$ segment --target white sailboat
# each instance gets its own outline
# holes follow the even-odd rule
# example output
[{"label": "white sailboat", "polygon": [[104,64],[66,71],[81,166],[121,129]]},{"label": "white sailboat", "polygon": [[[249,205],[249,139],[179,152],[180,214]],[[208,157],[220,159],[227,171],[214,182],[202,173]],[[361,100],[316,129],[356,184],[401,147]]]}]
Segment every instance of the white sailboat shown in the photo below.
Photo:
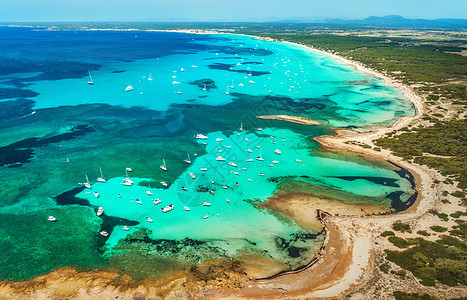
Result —
[{"label": "white sailboat", "polygon": [[98,216],[102,215],[102,214],[104,211],[103,207],[99,207],[97,212],[96,215]]},{"label": "white sailboat", "polygon": [[146,194],[148,195],[152,195],[154,194],[150,191],[151,187],[149,181],[148,184],[149,190],[146,190]]},{"label": "white sailboat", "polygon": [[133,87],[129,85],[129,87],[128,85],[125,89],[125,92],[132,91],[133,89]]},{"label": "white sailboat", "polygon": [[188,157],[189,158],[185,159],[185,161],[187,164],[191,164],[190,156],[189,153],[187,153]]},{"label": "white sailboat", "polygon": [[262,150],[260,147],[260,154],[256,159],[259,161],[264,161],[264,159],[262,157]]},{"label": "white sailboat", "polygon": [[87,174],[85,174],[86,178],[86,182],[84,183],[85,187],[91,189],[92,188],[89,182],[89,180]]},{"label": "white sailboat", "polygon": [[101,167],[100,169],[99,167],[100,171],[100,177],[97,178],[97,181],[100,182],[105,183],[106,181],[104,178],[102,171]]},{"label": "white sailboat", "polygon": [[150,72],[148,79],[150,81],[154,80],[152,79],[152,75]]},{"label": "white sailboat", "polygon": [[167,171],[166,162],[165,164],[165,160],[163,157],[163,165],[160,166],[160,167],[163,171]]},{"label": "white sailboat", "polygon": [[227,89],[225,93],[227,95],[231,94],[229,92],[229,88],[227,85]]},{"label": "white sailboat", "polygon": [[93,85],[93,81],[89,70],[88,69],[89,79],[88,84],[91,85]]}]

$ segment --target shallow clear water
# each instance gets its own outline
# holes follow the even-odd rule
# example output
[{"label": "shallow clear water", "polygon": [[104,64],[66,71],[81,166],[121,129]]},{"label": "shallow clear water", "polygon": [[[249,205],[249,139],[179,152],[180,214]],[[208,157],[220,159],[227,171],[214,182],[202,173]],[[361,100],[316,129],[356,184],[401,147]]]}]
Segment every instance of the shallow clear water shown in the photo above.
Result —
[{"label": "shallow clear water", "polygon": [[[414,192],[410,179],[395,166],[376,164],[350,157],[317,155],[319,147],[310,137],[331,133],[334,127],[359,127],[392,123],[398,116],[413,114],[412,105],[400,93],[373,76],[360,72],[326,55],[291,45],[257,40],[241,36],[137,32],[82,32],[66,31],[50,32],[13,28],[0,28],[2,64],[0,68],[0,173],[4,179],[0,184],[0,212],[7,222],[0,230],[0,249],[8,249],[1,262],[0,278],[21,280],[33,277],[63,265],[91,267],[105,265],[108,259],[120,255],[121,246],[129,244],[146,229],[148,250],[166,240],[175,241],[179,247],[166,255],[179,255],[181,248],[190,249],[190,262],[200,262],[199,254],[208,248],[222,258],[249,253],[282,261],[291,269],[311,258],[322,237],[301,227],[291,219],[257,207],[253,203],[266,200],[286,183],[299,182],[311,188],[320,187],[347,193],[349,203],[368,203],[388,210],[393,207],[401,208]],[[286,114],[306,117],[323,122],[322,126],[307,126],[278,121],[256,119],[257,115]],[[88,175],[93,189],[71,190]],[[126,166],[134,170],[128,174],[134,182],[133,186],[122,186]],[[13,268],[14,257],[25,250],[29,255]],[[108,181],[102,184],[95,181],[100,174],[99,167]],[[73,255],[65,255],[72,245],[81,250]],[[163,214],[161,207],[174,204],[174,210]],[[97,206],[105,208],[103,217],[96,217]],[[208,135],[206,140],[194,139],[196,133]],[[47,215],[54,215],[58,222],[48,223]],[[160,170],[163,158],[167,164],[168,172]],[[98,234],[102,229],[110,233],[106,239]],[[37,243],[38,235],[52,243]],[[88,69],[95,84],[88,85]],[[164,190],[159,181],[166,181],[170,186]],[[189,152],[192,164],[184,163]],[[226,162],[215,161],[220,154]],[[146,194],[148,181],[152,196]],[[155,198],[162,200],[160,204],[152,204]],[[124,91],[130,84],[134,90]],[[265,161],[256,160],[261,155]]]}]

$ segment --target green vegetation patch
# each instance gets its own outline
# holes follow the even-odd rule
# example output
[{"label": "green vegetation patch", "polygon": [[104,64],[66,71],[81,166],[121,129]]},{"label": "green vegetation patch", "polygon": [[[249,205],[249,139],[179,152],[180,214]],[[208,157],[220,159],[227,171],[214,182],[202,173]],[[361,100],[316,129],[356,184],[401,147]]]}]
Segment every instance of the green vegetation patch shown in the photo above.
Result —
[{"label": "green vegetation patch", "polygon": [[395,233],[391,231],[385,231],[380,235],[383,237],[391,236],[395,236]]},{"label": "green vegetation patch", "polygon": [[464,242],[467,241],[467,222],[464,220],[456,220],[454,221],[458,224],[452,227],[454,229],[449,232],[451,235],[460,237]]},{"label": "green vegetation patch", "polygon": [[424,236],[428,236],[432,235],[425,230],[420,230],[416,232],[418,233],[416,234],[419,234]]},{"label": "green vegetation patch", "polygon": [[437,210],[433,209],[432,208],[429,212],[432,214],[437,216],[442,220],[447,222],[449,219],[447,214],[438,212]]},{"label": "green vegetation patch", "polygon": [[388,239],[391,243],[397,247],[402,248],[406,248],[410,246],[410,243],[404,239],[399,237],[394,236],[390,236]]},{"label": "green vegetation patch", "polygon": [[426,294],[408,293],[407,293],[399,291],[395,291],[394,293],[393,291],[393,295],[396,300],[436,300],[439,299],[435,297],[425,293]]},{"label": "green vegetation patch", "polygon": [[450,216],[453,218],[457,218],[455,219],[462,217],[460,216],[464,216],[467,215],[467,213],[465,212],[460,211],[456,211],[456,212],[450,214]]},{"label": "green vegetation patch", "polygon": [[459,284],[467,285],[467,244],[459,239],[449,236],[443,236],[435,242],[427,241],[421,238],[414,239],[410,242],[417,242],[415,246],[403,251],[394,251],[386,250],[386,258],[390,261],[394,262],[402,268],[411,271],[415,277],[419,278],[422,285],[433,286],[438,282],[451,286],[455,286]]},{"label": "green vegetation patch", "polygon": [[447,230],[447,228],[446,227],[435,225],[437,226],[431,226],[430,229],[436,232],[446,232]]},{"label": "green vegetation patch", "polygon": [[395,231],[399,231],[403,233],[405,232],[412,233],[412,231],[410,225],[406,223],[402,223],[401,221],[397,221],[393,223],[392,227]]},{"label": "green vegetation patch", "polygon": [[[467,189],[467,120],[463,120],[453,120],[434,124],[433,126],[416,128],[412,132],[408,132],[396,135],[390,138],[386,137],[378,139],[374,142],[379,146],[385,149],[389,149],[399,156],[409,159],[414,158],[415,163],[424,164],[437,169],[445,176],[453,175],[458,182],[459,180],[458,188]],[[426,152],[437,156],[423,156]],[[462,197],[459,193],[455,195]]]}]

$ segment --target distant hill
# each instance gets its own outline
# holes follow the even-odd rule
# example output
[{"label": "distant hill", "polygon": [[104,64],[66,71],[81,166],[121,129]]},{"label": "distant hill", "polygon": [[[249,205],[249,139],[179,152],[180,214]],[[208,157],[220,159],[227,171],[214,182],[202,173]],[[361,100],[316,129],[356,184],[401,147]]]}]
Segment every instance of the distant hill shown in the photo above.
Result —
[{"label": "distant hill", "polygon": [[420,26],[424,27],[437,26],[460,27],[467,27],[467,19],[455,19],[443,18],[430,20],[426,19],[408,19],[398,15],[389,15],[384,17],[370,16],[365,19],[360,21],[355,21],[362,24],[377,25],[402,26]]},{"label": "distant hill", "polygon": [[358,20],[346,20],[337,18],[320,20],[287,20],[279,21],[279,23],[320,23],[342,25],[370,25],[374,26],[397,27],[421,27],[425,28],[428,27],[463,28],[467,28],[467,19],[457,19],[443,18],[428,20],[430,19],[408,19],[398,15],[389,15],[384,17],[372,16]]}]

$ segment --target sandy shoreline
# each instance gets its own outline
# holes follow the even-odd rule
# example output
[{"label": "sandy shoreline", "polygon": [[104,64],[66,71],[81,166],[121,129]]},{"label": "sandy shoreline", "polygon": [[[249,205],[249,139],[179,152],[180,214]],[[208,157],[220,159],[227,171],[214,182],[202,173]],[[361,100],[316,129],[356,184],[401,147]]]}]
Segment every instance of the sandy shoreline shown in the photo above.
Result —
[{"label": "sandy shoreline", "polygon": [[320,125],[321,123],[317,121],[310,119],[302,117],[283,115],[265,115],[263,116],[257,116],[256,118],[262,119],[277,120],[295,123],[305,125]]},{"label": "sandy shoreline", "polygon": [[[349,141],[356,141],[374,146],[372,141],[391,131],[400,129],[423,114],[423,102],[410,88],[360,64],[328,52],[289,42],[282,42],[303,47],[308,50],[323,53],[354,67],[355,69],[385,80],[385,83],[398,89],[412,102],[415,108],[415,116],[399,118],[395,123],[388,127],[376,128],[369,132],[362,133],[346,130],[336,130],[336,136],[322,136],[314,138],[324,147],[346,150],[372,156],[384,160],[390,161],[410,171],[415,176],[416,188],[419,193],[417,200],[408,210],[395,214],[381,216],[357,217],[327,216],[323,221],[327,231],[325,252],[321,253],[318,263],[300,272],[265,280],[253,280],[243,283],[243,287],[230,291],[214,291],[208,288],[208,298],[285,298],[289,297],[300,298],[337,298],[363,284],[370,276],[373,265],[372,258],[374,249],[373,240],[387,226],[397,220],[409,220],[423,215],[431,208],[434,201],[434,193],[426,194],[432,183],[433,173],[428,168],[408,163],[384,150],[380,152],[345,143]],[[150,291],[158,288],[148,286],[149,282],[125,291],[119,290],[113,283],[114,275],[103,272],[83,273],[79,276],[71,270],[68,278],[58,277],[56,271],[31,281],[30,288],[16,290],[13,286],[22,286],[22,284],[0,282],[0,293],[7,298],[26,299],[32,297],[36,299],[47,299],[56,295],[53,290],[67,290],[70,294],[63,292],[63,296],[84,299],[114,299],[117,294],[123,300],[137,292],[147,297],[155,294]],[[166,296],[174,298],[183,298],[190,295],[176,287],[173,291],[167,292]],[[164,283],[172,287],[183,281],[177,278],[174,283]],[[196,34],[217,34],[212,31],[208,32],[197,31]],[[276,120],[290,121],[295,118],[289,117]],[[184,30],[180,30],[175,32],[194,33]],[[304,212],[303,218],[309,215]]]}]

